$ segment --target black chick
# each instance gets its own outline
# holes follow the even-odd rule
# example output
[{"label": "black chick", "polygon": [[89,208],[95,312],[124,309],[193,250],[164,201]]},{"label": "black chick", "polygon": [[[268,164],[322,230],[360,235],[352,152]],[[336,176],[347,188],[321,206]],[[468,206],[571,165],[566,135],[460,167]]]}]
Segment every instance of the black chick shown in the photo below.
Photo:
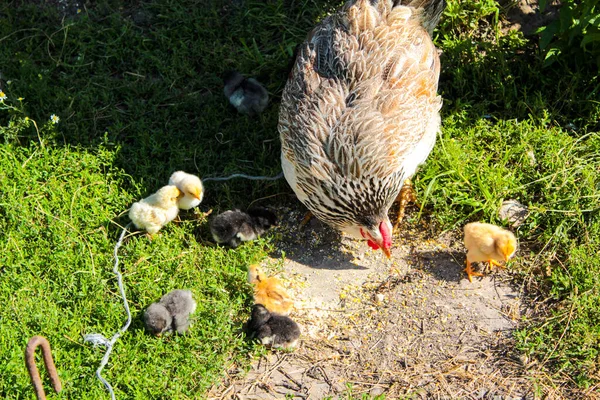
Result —
[{"label": "black chick", "polygon": [[277,223],[277,216],[272,212],[267,209],[257,207],[249,209],[246,213],[237,209],[224,212],[218,215],[211,220],[209,224],[212,235],[215,241],[220,244],[225,244],[235,249],[241,242],[246,241],[254,240],[266,232],[269,228]]},{"label": "black chick", "polygon": [[259,82],[252,78],[246,78],[237,71],[230,71],[225,73],[223,78],[224,82],[224,94],[229,100],[230,104],[234,106],[240,114],[254,115],[262,112],[266,107],[268,103],[268,92]]},{"label": "black chick", "polygon": [[251,338],[256,338],[264,345],[269,345],[273,347],[293,348],[296,347],[298,339],[300,335],[300,329],[297,323],[288,317],[269,312],[262,304],[255,304],[252,308],[251,317],[247,325]]},{"label": "black chick", "polygon": [[159,302],[150,305],[144,314],[144,321],[149,332],[158,336],[163,333],[175,331],[180,334],[185,333],[189,327],[190,323],[189,316],[196,310],[196,303],[192,296],[191,290],[173,290],[162,297]]}]

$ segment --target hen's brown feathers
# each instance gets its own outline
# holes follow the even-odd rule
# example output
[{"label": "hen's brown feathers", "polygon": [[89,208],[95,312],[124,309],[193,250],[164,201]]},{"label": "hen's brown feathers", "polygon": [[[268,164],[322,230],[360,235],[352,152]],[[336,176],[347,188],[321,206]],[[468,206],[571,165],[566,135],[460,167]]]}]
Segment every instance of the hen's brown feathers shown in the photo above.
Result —
[{"label": "hen's brown feathers", "polygon": [[[279,129],[282,145],[282,163],[286,178],[300,199],[318,217],[335,226],[336,213],[343,220],[340,208],[355,208],[357,202],[371,203],[370,215],[385,214],[398,194],[404,180],[413,175],[418,165],[426,159],[433,146],[440,122],[439,113],[442,103],[437,91],[440,66],[438,53],[423,22],[437,21],[444,2],[433,0],[411,2],[426,7],[422,10],[404,6],[396,6],[391,0],[367,1],[349,1],[339,12],[326,18],[310,32],[306,41],[300,46],[294,68],[283,94],[280,112]],[[349,215],[346,220],[356,220],[357,215]],[[355,189],[342,188],[347,187],[354,182]]]}]

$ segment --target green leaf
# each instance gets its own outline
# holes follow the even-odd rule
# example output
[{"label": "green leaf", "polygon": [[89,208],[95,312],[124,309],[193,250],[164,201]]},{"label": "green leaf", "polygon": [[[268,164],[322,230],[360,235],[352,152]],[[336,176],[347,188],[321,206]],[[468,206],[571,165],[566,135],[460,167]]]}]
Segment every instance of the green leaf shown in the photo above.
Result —
[{"label": "green leaf", "polygon": [[545,29],[541,32],[540,37],[540,47],[542,50],[546,48],[550,43],[554,36],[557,32],[559,27],[559,25],[558,21],[555,21],[545,27]]},{"label": "green leaf", "polygon": [[584,36],[582,41],[581,42],[581,47],[585,48],[585,47],[588,43],[595,42],[600,42],[600,33],[589,33]]},{"label": "green leaf", "polygon": [[548,50],[544,59],[544,65],[542,66],[547,67],[553,64],[558,58],[561,53],[560,49],[556,47],[553,47]]}]

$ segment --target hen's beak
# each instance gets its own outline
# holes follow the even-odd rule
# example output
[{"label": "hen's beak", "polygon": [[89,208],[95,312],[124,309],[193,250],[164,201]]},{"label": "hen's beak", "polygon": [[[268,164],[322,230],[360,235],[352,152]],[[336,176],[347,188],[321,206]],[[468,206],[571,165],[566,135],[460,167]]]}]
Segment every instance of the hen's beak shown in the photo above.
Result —
[{"label": "hen's beak", "polygon": [[391,259],[391,252],[389,248],[386,248],[382,247],[382,250],[389,260],[390,257]]}]

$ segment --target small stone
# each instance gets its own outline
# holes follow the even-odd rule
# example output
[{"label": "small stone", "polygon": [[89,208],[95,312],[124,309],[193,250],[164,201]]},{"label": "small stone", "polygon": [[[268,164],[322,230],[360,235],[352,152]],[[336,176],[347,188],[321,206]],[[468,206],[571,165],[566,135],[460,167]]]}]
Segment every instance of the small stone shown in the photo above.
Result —
[{"label": "small stone", "polygon": [[513,227],[517,227],[521,225],[525,220],[529,214],[528,208],[524,205],[515,200],[505,200],[502,204],[498,212],[500,219],[508,221]]},{"label": "small stone", "polygon": [[377,293],[375,296],[377,302],[379,303],[383,302],[384,298],[385,298],[384,294],[380,293]]},{"label": "small stone", "polygon": [[534,150],[530,150],[526,152],[527,157],[529,158],[529,162],[531,166],[535,166],[537,162],[535,155],[536,154],[532,151]]}]

